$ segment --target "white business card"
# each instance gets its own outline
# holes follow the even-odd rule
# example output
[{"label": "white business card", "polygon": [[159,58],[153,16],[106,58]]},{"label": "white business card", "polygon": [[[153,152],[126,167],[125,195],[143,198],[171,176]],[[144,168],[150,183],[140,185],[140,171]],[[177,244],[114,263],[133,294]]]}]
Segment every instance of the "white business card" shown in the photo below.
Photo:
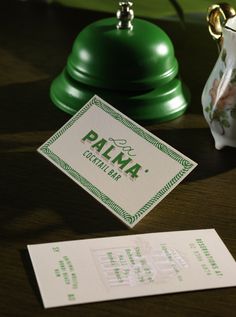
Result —
[{"label": "white business card", "polygon": [[110,300],[151,295],[236,286],[236,265],[235,261],[214,229],[197,230],[161,233],[154,233],[72,241],[32,245],[27,246],[29,251],[45,308]]},{"label": "white business card", "polygon": [[87,191],[127,225],[131,228],[139,221],[152,209],[177,185],[195,168],[197,164],[152,134],[117,110],[97,96],[95,96],[80,110],[58,131],[37,150],[67,175]]}]

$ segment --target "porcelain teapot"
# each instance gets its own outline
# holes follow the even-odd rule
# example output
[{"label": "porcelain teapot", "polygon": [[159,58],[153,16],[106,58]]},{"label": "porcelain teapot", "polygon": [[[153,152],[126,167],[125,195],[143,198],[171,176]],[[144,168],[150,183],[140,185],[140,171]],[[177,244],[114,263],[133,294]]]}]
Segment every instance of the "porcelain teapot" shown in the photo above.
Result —
[{"label": "porcelain teapot", "polygon": [[213,5],[209,8],[207,17],[210,34],[217,40],[220,53],[217,61],[207,81],[202,94],[202,101],[203,111],[205,118],[208,123],[215,141],[215,145],[216,149],[221,149],[226,146],[236,147],[236,52],[236,12],[231,6],[225,3]]}]

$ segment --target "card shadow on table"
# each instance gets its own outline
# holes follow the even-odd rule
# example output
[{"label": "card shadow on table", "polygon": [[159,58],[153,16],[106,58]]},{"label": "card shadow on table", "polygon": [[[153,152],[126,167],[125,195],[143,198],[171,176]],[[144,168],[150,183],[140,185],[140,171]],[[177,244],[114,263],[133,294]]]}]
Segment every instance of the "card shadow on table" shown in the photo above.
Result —
[{"label": "card shadow on table", "polygon": [[27,279],[34,294],[37,299],[38,302],[43,306],[43,305],[39,289],[36,278],[34,272],[32,264],[27,249],[22,249],[20,250],[19,251],[20,255],[24,268]]},{"label": "card shadow on table", "polygon": [[190,182],[194,181],[208,178],[228,171],[236,167],[236,157],[235,159],[236,152],[235,148],[226,147],[221,150],[216,150],[214,146],[214,141],[209,129],[207,128],[203,128],[199,129],[195,128],[186,128],[188,129],[160,130],[156,131],[152,131],[160,138],[177,149],[188,157],[195,161],[198,165],[193,172],[191,172],[183,182]]},{"label": "card shadow on table", "polygon": [[9,241],[17,239],[23,241],[33,239],[57,232],[62,237],[65,235],[70,234],[71,230],[77,234],[83,234],[104,232],[111,231],[123,231],[128,228],[86,192],[37,153],[19,153],[13,157],[6,155],[2,158],[2,162],[6,167],[2,172],[1,192],[2,196],[1,203],[1,209],[5,211],[0,214],[0,231],[2,236]]}]

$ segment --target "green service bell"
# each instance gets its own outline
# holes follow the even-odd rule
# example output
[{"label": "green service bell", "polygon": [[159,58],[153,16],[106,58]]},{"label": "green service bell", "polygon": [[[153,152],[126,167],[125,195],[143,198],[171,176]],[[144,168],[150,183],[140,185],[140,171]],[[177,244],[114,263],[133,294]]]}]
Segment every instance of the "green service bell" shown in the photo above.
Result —
[{"label": "green service bell", "polygon": [[166,33],[154,24],[141,19],[134,19],[134,14],[132,8],[132,2],[124,1],[119,3],[120,9],[117,13],[117,18],[109,18],[100,20],[89,25],[80,32],[75,41],[65,69],[53,82],[51,86],[51,97],[56,106],[71,114],[76,113],[95,93],[134,120],[154,120],[159,122],[173,119],[183,114],[186,109],[189,99],[188,91],[178,77],[178,63],[175,57],[172,43]]}]

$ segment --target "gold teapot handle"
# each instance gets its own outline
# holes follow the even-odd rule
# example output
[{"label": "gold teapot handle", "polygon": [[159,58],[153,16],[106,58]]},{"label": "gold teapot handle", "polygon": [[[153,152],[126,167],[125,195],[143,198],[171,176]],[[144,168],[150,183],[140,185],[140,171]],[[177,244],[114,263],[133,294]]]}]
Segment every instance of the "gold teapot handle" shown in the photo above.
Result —
[{"label": "gold teapot handle", "polygon": [[215,4],[210,6],[208,9],[207,16],[208,28],[210,33],[214,40],[217,40],[219,48],[220,50],[222,45],[223,40],[222,31],[224,25],[228,19],[236,15],[236,11],[233,7],[226,3],[218,3],[220,4]]}]

